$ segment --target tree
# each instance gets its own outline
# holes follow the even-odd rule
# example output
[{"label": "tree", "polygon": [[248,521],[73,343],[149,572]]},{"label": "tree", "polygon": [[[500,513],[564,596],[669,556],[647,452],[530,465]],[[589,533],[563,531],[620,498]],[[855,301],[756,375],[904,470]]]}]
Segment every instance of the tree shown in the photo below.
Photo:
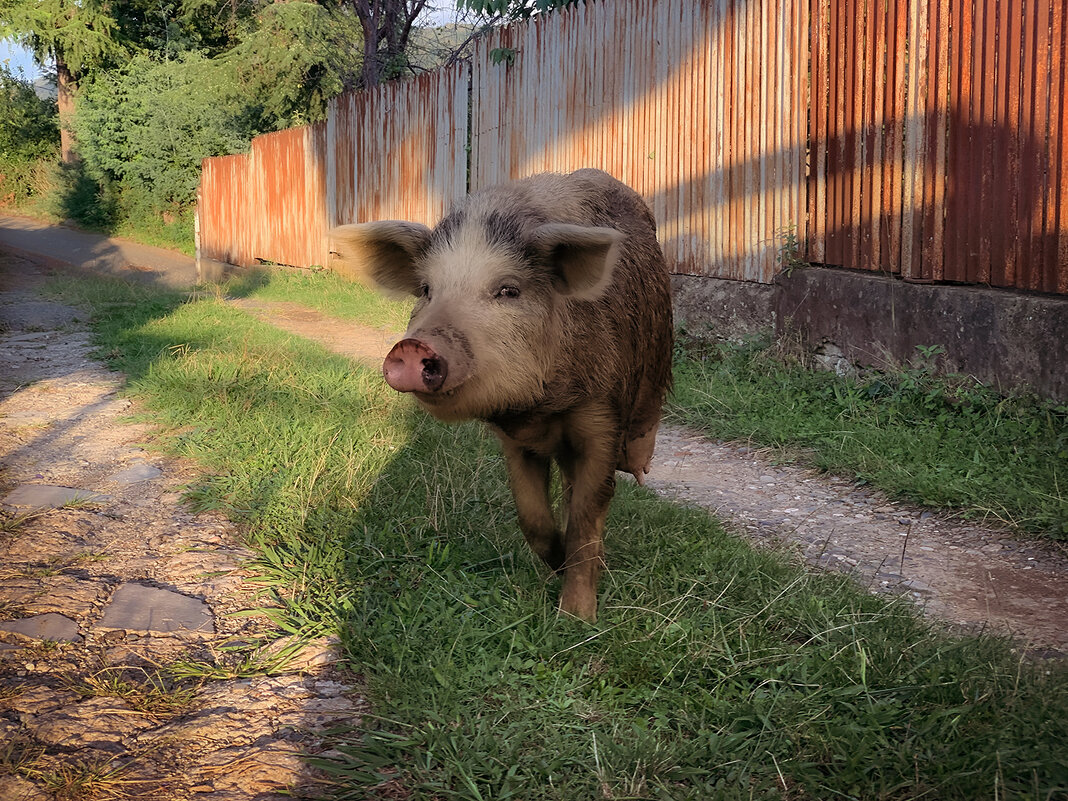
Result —
[{"label": "tree", "polygon": [[578,4],[581,0],[456,0],[457,9],[471,11],[486,17],[512,20],[527,19],[538,14],[548,12]]},{"label": "tree", "polygon": [[397,76],[406,65],[404,61],[414,23],[427,6],[427,0],[340,0],[340,7],[352,9],[361,24],[363,45],[363,64],[360,83],[367,89],[383,81]]},{"label": "tree", "polygon": [[173,51],[193,46],[210,48],[226,41],[228,29],[251,0],[188,0],[185,4],[162,0],[0,0],[0,38],[10,38],[31,49],[40,65],[53,59],[56,70],[62,158],[67,164],[75,159],[70,127],[78,81],[98,70],[122,63],[137,52],[168,49]]},{"label": "tree", "polygon": [[360,25],[348,11],[308,2],[276,2],[266,6],[250,20],[240,35],[240,41],[226,53],[216,59],[219,69],[235,76],[249,102],[260,106],[263,119],[262,128],[269,130],[318,121],[324,118],[328,100],[358,83],[362,62],[358,45],[361,39]]},{"label": "tree", "polygon": [[4,65],[0,64],[0,162],[13,160],[31,161],[50,155],[54,155],[59,136],[56,120],[56,106],[55,101],[38,97],[30,83],[14,74]]},{"label": "tree", "polygon": [[257,115],[234,80],[221,73],[211,61],[194,52],[176,59],[162,60],[141,53],[122,68],[99,72],[85,82],[73,125],[86,171],[96,180],[116,186],[126,212],[136,207],[142,216],[174,210],[192,202],[199,179],[200,162],[202,158],[242,151],[257,132]]},{"label": "tree", "polygon": [[0,37],[12,38],[31,49],[40,64],[54,58],[57,75],[58,104],[61,132],[61,148],[63,160],[68,163],[74,160],[69,124],[74,105],[75,78],[79,73],[105,63],[123,54],[125,50],[116,37],[117,24],[107,4],[96,0],[0,0]]},{"label": "tree", "polygon": [[134,56],[123,66],[97,71],[83,81],[73,127],[88,177],[112,188],[122,212],[144,218],[172,213],[193,201],[202,158],[244,151],[255,134],[324,119],[328,100],[354,82],[359,72],[359,26],[353,15],[312,3],[273,3],[242,24],[235,47],[211,59],[194,50],[171,58],[147,51]]}]

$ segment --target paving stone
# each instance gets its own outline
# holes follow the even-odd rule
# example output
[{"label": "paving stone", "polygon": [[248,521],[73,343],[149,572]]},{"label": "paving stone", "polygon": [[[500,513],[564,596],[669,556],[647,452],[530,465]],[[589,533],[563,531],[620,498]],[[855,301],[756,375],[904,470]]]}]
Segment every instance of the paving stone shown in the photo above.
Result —
[{"label": "paving stone", "polygon": [[0,598],[20,607],[28,614],[52,613],[84,615],[90,611],[94,603],[101,599],[108,592],[108,583],[93,579],[83,579],[72,576],[51,576],[43,578],[22,578],[0,581]]},{"label": "paving stone", "polygon": [[197,599],[170,591],[134,583],[124,583],[117,588],[96,627],[103,630],[124,630],[129,632],[148,633],[197,634],[209,636],[214,635],[214,625],[212,615],[207,605]]},{"label": "paving stone", "polygon": [[65,616],[57,613],[48,613],[26,618],[0,623],[0,631],[6,631],[21,634],[33,639],[72,642],[78,642],[82,639],[78,633],[78,626],[76,622]]},{"label": "paving stone", "polygon": [[107,479],[107,481],[122,484],[132,484],[153,479],[161,475],[162,471],[158,468],[145,462],[136,462],[127,468],[111,475]]},{"label": "paving stone", "polygon": [[7,801],[47,801],[52,797],[41,788],[29,781],[13,775],[0,775],[0,799]]},{"label": "paving stone", "polygon": [[279,714],[277,719],[279,725],[291,727],[296,730],[322,729],[345,722],[356,723],[357,711],[354,703],[344,696],[340,695],[330,698],[312,698],[303,703],[300,708],[292,712]]},{"label": "paving stone", "polygon": [[155,725],[154,721],[146,716],[138,714],[125,702],[118,698],[96,697],[79,703],[71,704],[43,714],[26,714],[22,716],[22,721],[28,730],[39,740],[48,744],[77,748],[89,748],[105,751],[116,751],[121,749],[123,740]]},{"label": "paving stone", "polygon": [[109,500],[108,496],[82,489],[48,485],[27,484],[17,487],[5,496],[2,502],[7,505],[19,507],[27,507],[36,509],[61,507],[69,504],[81,502],[103,502]]},{"label": "paving stone", "polygon": [[299,747],[283,741],[272,741],[256,747],[239,747],[226,749],[215,752],[201,765],[201,780],[212,789],[211,795],[200,797],[216,801],[232,798],[239,799],[258,797],[262,794],[284,792],[297,783],[304,769]]}]

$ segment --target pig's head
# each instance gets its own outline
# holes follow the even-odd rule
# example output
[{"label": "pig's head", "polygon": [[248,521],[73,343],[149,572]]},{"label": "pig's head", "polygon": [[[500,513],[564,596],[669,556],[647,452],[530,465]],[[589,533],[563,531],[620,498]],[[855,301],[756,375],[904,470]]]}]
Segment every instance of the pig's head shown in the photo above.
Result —
[{"label": "pig's head", "polygon": [[412,394],[435,416],[446,421],[488,416],[534,404],[541,397],[570,331],[567,321],[571,303],[597,300],[610,283],[622,235],[617,229],[556,223],[534,224],[499,216],[471,221],[452,214],[433,230],[413,222],[387,221],[345,226],[330,232],[341,261],[388,294],[417,298],[407,332],[386,357],[382,371],[391,388]]}]

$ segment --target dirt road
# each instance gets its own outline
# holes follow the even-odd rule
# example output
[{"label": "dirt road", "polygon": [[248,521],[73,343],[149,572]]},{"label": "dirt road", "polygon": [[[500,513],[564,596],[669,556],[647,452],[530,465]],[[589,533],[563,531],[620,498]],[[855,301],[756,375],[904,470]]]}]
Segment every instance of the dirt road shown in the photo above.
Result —
[{"label": "dirt road", "polygon": [[118,394],[124,379],[90,358],[89,336],[82,313],[39,297],[40,271],[23,259],[0,254],[0,615],[0,798],[6,801],[59,798],[211,799],[220,801],[288,799],[291,787],[315,788],[318,776],[309,771],[301,755],[328,747],[317,732],[340,723],[357,723],[363,702],[335,666],[337,651],[329,642],[312,642],[270,677],[241,669],[245,661],[261,666],[276,661],[278,633],[263,615],[231,616],[261,605],[254,574],[243,566],[250,557],[233,525],[216,514],[193,514],[180,503],[179,489],[196,474],[190,464],[149,451],[153,427],[126,420],[137,408]]}]

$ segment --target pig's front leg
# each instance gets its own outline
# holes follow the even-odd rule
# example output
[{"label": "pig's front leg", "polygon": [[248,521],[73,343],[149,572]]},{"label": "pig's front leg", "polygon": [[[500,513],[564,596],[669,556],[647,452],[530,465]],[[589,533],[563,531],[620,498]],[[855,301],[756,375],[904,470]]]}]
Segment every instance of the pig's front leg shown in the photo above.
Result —
[{"label": "pig's front leg", "polygon": [[563,542],[552,511],[549,493],[550,467],[549,459],[519,445],[510,439],[502,437],[502,441],[512,493],[516,502],[519,524],[525,538],[533,551],[554,570],[558,570],[564,565],[565,557]]},{"label": "pig's front leg", "polygon": [[568,436],[571,443],[570,452],[560,460],[561,468],[570,487],[564,543],[564,581],[560,599],[560,611],[591,622],[596,621],[598,580],[604,564],[603,531],[608,509],[615,491],[615,468],[619,445],[618,427],[607,414],[580,415]]}]

